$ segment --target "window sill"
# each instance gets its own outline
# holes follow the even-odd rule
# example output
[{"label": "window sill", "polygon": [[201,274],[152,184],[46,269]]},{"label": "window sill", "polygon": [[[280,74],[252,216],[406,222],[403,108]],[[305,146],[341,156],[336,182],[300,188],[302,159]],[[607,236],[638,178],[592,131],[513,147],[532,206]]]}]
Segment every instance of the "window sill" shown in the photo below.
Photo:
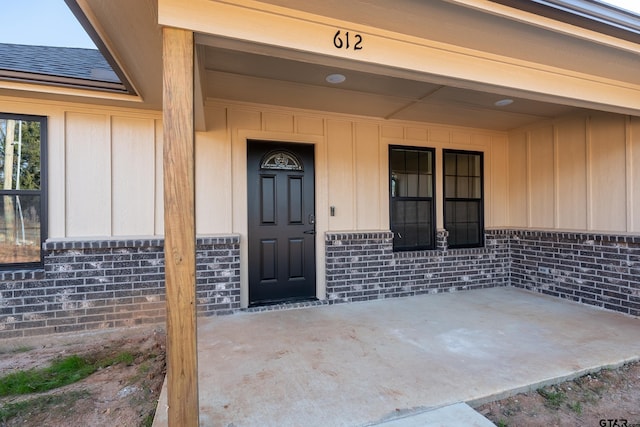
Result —
[{"label": "window sill", "polygon": [[408,258],[431,257],[450,255],[468,255],[487,254],[495,250],[486,246],[480,246],[482,247],[462,248],[449,248],[445,250],[439,249],[407,251],[398,251],[393,253],[394,258]]}]

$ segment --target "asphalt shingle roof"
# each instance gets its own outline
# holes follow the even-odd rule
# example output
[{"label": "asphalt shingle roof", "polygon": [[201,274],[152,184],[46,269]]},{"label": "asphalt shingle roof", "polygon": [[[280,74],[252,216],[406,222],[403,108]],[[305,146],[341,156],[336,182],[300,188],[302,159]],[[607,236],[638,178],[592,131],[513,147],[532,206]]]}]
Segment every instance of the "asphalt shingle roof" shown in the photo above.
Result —
[{"label": "asphalt shingle roof", "polygon": [[119,79],[110,66],[99,51],[94,49],[40,46],[0,43],[0,69],[53,76],[57,76],[113,83],[120,83]]}]

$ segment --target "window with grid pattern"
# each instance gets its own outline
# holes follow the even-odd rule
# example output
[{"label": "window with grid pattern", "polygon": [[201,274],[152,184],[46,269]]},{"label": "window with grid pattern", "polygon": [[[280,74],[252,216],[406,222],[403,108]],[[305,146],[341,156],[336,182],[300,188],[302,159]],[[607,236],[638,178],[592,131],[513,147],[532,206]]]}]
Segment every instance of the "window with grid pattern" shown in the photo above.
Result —
[{"label": "window with grid pattern", "polygon": [[483,153],[475,152],[451,150],[443,150],[444,170],[444,226],[448,233],[448,247],[453,248],[476,247],[483,246],[483,209]]},{"label": "window with grid pattern", "polygon": [[390,162],[390,227],[394,235],[393,242],[393,250],[400,251],[431,249],[435,247],[434,163],[435,161],[434,150],[429,148],[419,148],[395,146],[391,146],[389,158]]}]

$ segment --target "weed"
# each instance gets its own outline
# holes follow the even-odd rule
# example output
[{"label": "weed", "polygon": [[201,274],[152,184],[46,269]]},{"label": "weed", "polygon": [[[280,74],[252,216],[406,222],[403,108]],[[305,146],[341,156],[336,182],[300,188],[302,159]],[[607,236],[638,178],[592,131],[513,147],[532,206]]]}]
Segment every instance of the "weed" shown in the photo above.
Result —
[{"label": "weed", "polygon": [[155,414],[155,410],[153,411],[152,411],[148,414],[147,415],[141,423],[141,427],[152,427],[154,419]]},{"label": "weed", "polygon": [[133,354],[129,352],[122,352],[113,357],[98,361],[96,364],[99,368],[103,368],[114,365],[122,363],[126,365],[132,365],[135,359]]},{"label": "weed", "polygon": [[541,388],[536,391],[545,399],[545,405],[546,405],[554,409],[559,409],[562,403],[566,400],[566,394],[560,391],[548,391]]},{"label": "weed", "polygon": [[54,360],[49,368],[23,370],[5,376],[0,379],[0,396],[18,395],[46,391],[72,383],[84,378],[96,370],[86,360],[76,355],[60,359]]},{"label": "weed", "polygon": [[48,391],[57,388],[79,381],[87,377],[99,369],[116,364],[121,363],[131,364],[133,361],[133,355],[127,352],[123,352],[113,357],[92,363],[88,360],[77,355],[73,355],[68,357],[54,360],[49,367],[24,370],[9,374],[0,378],[0,397],[14,395],[18,395]]},{"label": "weed", "polygon": [[498,427],[508,427],[508,426],[507,422],[503,420],[499,420],[496,425]]},{"label": "weed", "polygon": [[582,413],[582,406],[581,402],[576,402],[573,404],[568,404],[568,407],[574,412],[578,415],[581,415]]},{"label": "weed", "polygon": [[54,395],[42,396],[31,399],[18,402],[5,404],[0,409],[0,423],[5,424],[8,420],[17,416],[23,416],[30,413],[38,413],[43,412],[55,407],[57,409],[70,409],[76,401],[88,397],[90,394],[86,391],[75,391],[71,392]]},{"label": "weed", "polygon": [[138,369],[139,374],[144,375],[148,373],[151,369],[152,366],[151,363],[147,360],[140,364],[140,365]]}]

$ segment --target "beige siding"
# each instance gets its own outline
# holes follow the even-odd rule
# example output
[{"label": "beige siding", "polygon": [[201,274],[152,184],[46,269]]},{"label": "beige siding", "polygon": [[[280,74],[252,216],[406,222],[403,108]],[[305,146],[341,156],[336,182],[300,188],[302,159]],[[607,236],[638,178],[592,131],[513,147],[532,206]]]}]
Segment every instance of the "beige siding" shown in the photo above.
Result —
[{"label": "beige siding", "polygon": [[557,201],[557,224],[559,229],[574,230],[587,230],[587,183],[586,130],[585,132],[586,122],[584,118],[578,118],[557,124],[557,186],[558,190]]},{"label": "beige siding", "polygon": [[232,194],[229,190],[232,186],[231,177],[232,173],[231,164],[232,166],[231,146],[227,143],[228,137],[226,126],[226,112],[224,108],[211,108],[206,111],[208,124],[211,130],[206,132],[199,132],[196,137],[196,228],[200,234],[213,234],[217,232],[232,229]]},{"label": "beige siding", "polygon": [[327,133],[329,168],[329,205],[335,207],[335,215],[329,219],[329,226],[331,230],[355,230],[356,189],[354,187],[354,146],[352,126],[352,122],[337,120],[329,120],[327,124]]},{"label": "beige siding", "polygon": [[8,112],[46,116],[48,131],[47,139],[48,157],[48,238],[83,238],[121,236],[145,236],[163,234],[162,208],[162,126],[159,113],[58,102],[26,100],[0,97],[0,110]]},{"label": "beige siding", "polygon": [[66,236],[72,237],[91,236],[111,236],[111,150],[109,122],[109,116],[105,114],[93,114],[69,112],[66,117]]},{"label": "beige siding", "polygon": [[[377,120],[336,114],[274,108],[240,103],[209,101],[206,106],[207,130],[196,133],[196,185],[197,231],[199,235],[239,233],[242,241],[241,268],[242,303],[247,304],[246,261],[247,216],[246,145],[248,139],[309,143],[315,145],[316,167],[316,254],[318,297],[324,297],[324,233],[330,231],[389,230],[388,169],[388,145],[430,147],[436,149],[436,224],[442,229],[442,150],[449,148],[484,152],[485,163],[485,226],[490,227],[519,227],[640,232],[640,185],[638,181],[640,166],[640,119],[608,114],[570,117],[507,133],[439,125]],[[72,104],[39,105],[11,103],[3,106],[4,110],[49,116],[49,193],[51,197],[49,219],[51,237],[102,237],[126,235],[142,236],[163,234],[162,127],[159,114],[140,111],[91,107]],[[330,206],[335,206],[335,216],[330,216]]]},{"label": "beige siding", "polygon": [[589,116],[564,118],[532,128],[512,131],[509,136],[509,225],[513,227],[614,232],[633,232],[639,229],[634,220],[640,213],[637,202],[637,176],[634,171],[638,161],[636,152],[638,143],[633,131],[637,128],[637,119],[614,114],[594,113]]},{"label": "beige siding", "polygon": [[[47,111],[38,109],[34,111],[27,110],[30,114],[48,115],[48,137],[47,141],[48,173],[48,232],[50,237],[61,237],[66,235],[66,193],[65,189],[66,175],[65,166],[66,162],[65,155],[65,128],[64,111],[56,108],[47,108]],[[12,111],[22,112],[21,108]],[[12,106],[4,108],[16,108]]]},{"label": "beige siding", "polygon": [[296,117],[297,133],[303,135],[307,134],[320,136],[324,135],[324,123],[321,118],[303,117]]},{"label": "beige siding", "polygon": [[112,235],[130,236],[135,235],[153,235],[155,230],[155,182],[154,178],[155,164],[155,137],[154,120],[148,119],[117,117],[113,117],[111,122],[112,166]]},{"label": "beige siding", "polygon": [[[481,151],[485,153],[485,188],[486,226],[493,227],[505,225],[509,191],[507,171],[507,137],[506,133],[435,125],[383,121],[332,114],[324,114],[210,101],[206,109],[208,130],[196,133],[196,188],[197,232],[201,235],[224,233],[246,233],[246,140],[255,139],[309,143],[316,145],[316,212],[319,235],[326,231],[352,230],[389,230],[388,195],[388,148],[390,144],[436,148],[437,171],[436,178],[437,225],[442,228],[442,208],[441,149],[448,148]],[[28,103],[6,102],[0,100],[5,111],[49,116],[49,237],[60,238],[163,235],[162,126],[159,113],[62,103]],[[335,216],[330,216],[330,206],[335,206]]]},{"label": "beige siding", "polygon": [[629,136],[628,134],[629,147],[628,152],[630,156],[630,167],[628,171],[629,175],[628,179],[630,184],[629,189],[630,201],[629,199],[630,211],[628,216],[630,223],[630,231],[638,233],[640,230],[640,118],[636,117],[632,117],[630,121]]},{"label": "beige siding", "polygon": [[590,122],[589,163],[591,190],[591,230],[626,231],[626,170],[625,117],[616,115],[599,115],[593,117]]},{"label": "beige siding", "polygon": [[527,227],[529,222],[528,207],[528,138],[526,133],[515,133],[510,136],[509,155],[509,172],[508,176],[509,184],[509,217],[510,225],[516,227]]},{"label": "beige siding", "polygon": [[[507,180],[508,140],[506,133],[434,125],[402,124],[390,125],[386,122],[330,114],[322,115],[297,111],[286,111],[249,105],[212,102],[207,107],[208,126],[211,130],[197,135],[197,168],[198,234],[237,232],[244,236],[246,232],[246,140],[251,139],[297,142],[316,144],[316,203],[317,229],[320,235],[326,231],[389,230],[388,177],[388,146],[392,144],[436,148],[436,198],[438,227],[442,228],[442,180],[438,173],[441,169],[441,149],[446,148],[480,151],[485,153],[485,223],[488,228],[507,225],[508,178]],[[335,208],[335,215],[330,217],[330,206]],[[234,206],[231,210],[221,207]]]},{"label": "beige siding", "polygon": [[356,171],[356,181],[355,185],[356,199],[356,228],[360,230],[372,230],[379,229],[381,224],[380,217],[381,206],[380,201],[381,195],[378,164],[379,164],[379,126],[371,124],[356,124],[355,131],[355,157],[357,161],[355,165]]},{"label": "beige siding", "polygon": [[491,143],[491,154],[490,159],[485,159],[485,164],[490,165],[490,169],[485,172],[485,188],[490,188],[491,190],[487,197],[488,202],[486,207],[490,209],[487,217],[492,227],[499,227],[508,225],[509,182],[506,178],[506,171],[508,171],[508,140],[506,136],[497,136],[492,138]]},{"label": "beige siding", "polygon": [[161,120],[156,120],[155,123],[155,166],[156,164],[155,173],[155,235],[160,235],[164,234],[164,191],[163,168],[163,125]]},{"label": "beige siding", "polygon": [[383,125],[381,129],[382,129],[381,136],[385,138],[389,138],[400,139],[404,138],[404,134],[403,129],[401,126],[395,126]]},{"label": "beige siding", "polygon": [[294,118],[292,114],[278,113],[264,113],[262,116],[263,124],[262,128],[266,131],[281,132],[293,133],[294,129]]},{"label": "beige siding", "polygon": [[528,156],[531,160],[529,171],[530,193],[530,198],[529,205],[531,226],[535,228],[552,228],[554,224],[554,153],[553,128],[540,128],[535,130],[531,134],[531,139]]}]

